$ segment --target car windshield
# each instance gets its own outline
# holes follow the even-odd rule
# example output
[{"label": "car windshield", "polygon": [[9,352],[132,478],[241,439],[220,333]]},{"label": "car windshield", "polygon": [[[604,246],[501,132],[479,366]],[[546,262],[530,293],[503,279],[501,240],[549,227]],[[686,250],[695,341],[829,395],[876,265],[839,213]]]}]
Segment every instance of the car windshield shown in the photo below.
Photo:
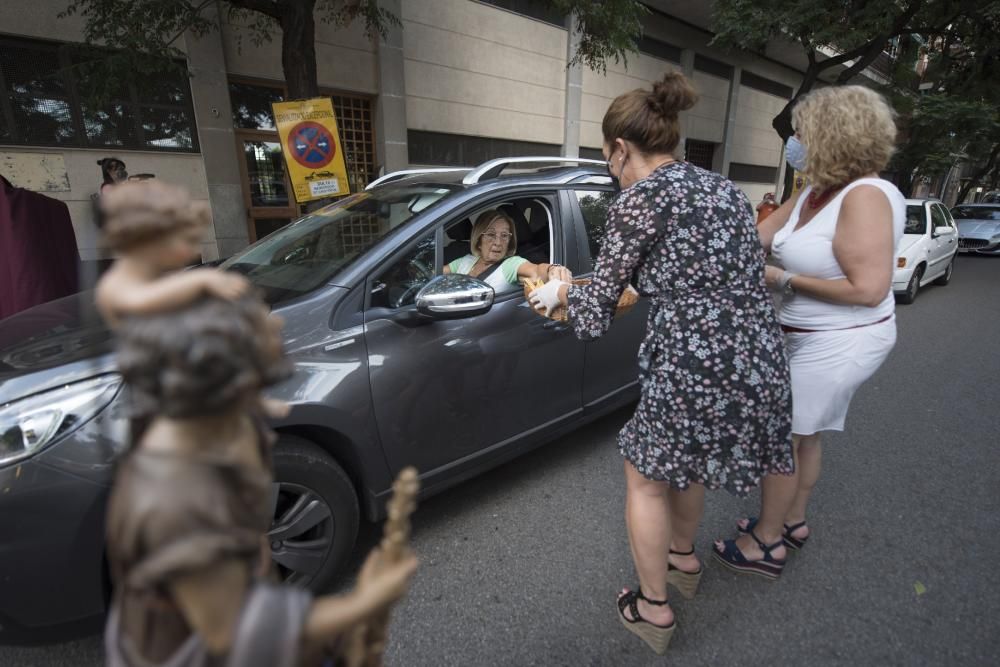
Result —
[{"label": "car windshield", "polygon": [[974,219],[983,220],[1000,221],[1000,206],[959,206],[952,209],[952,214],[955,219]]},{"label": "car windshield", "polygon": [[268,302],[274,304],[300,296],[330,282],[333,277],[387,235],[420,213],[437,204],[459,188],[453,185],[436,183],[429,185],[388,186],[352,195],[303,217],[264,238],[222,263],[220,268],[243,274],[261,291]]},{"label": "car windshield", "polygon": [[906,221],[904,231],[905,234],[922,234],[926,233],[926,219],[924,213],[924,205],[908,205],[906,208]]}]

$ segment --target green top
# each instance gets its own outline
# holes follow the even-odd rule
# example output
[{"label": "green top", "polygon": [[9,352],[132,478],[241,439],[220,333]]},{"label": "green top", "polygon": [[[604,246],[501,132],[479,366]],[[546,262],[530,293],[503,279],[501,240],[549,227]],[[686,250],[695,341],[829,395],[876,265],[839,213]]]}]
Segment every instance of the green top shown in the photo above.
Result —
[{"label": "green top", "polygon": [[[510,285],[516,285],[518,281],[517,271],[520,266],[528,260],[515,255],[507,258],[502,262],[499,268],[486,278],[484,282],[493,287],[495,291],[508,290]],[[471,253],[449,263],[448,267],[452,273],[461,274],[468,274],[479,259]]]}]

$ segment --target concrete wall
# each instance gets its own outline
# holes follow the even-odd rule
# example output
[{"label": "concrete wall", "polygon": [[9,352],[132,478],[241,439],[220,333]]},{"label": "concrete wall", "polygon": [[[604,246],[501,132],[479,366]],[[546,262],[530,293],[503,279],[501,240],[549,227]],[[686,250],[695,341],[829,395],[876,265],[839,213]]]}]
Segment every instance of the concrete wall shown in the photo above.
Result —
[{"label": "concrete wall", "polygon": [[[186,187],[195,199],[208,200],[204,167],[201,156],[196,154],[168,154],[156,152],[92,150],[88,149],[50,149],[34,147],[10,147],[0,146],[0,165],[4,164],[8,156],[21,154],[30,159],[42,154],[62,156],[70,189],[63,191],[41,191],[44,195],[66,202],[71,216],[81,257],[85,261],[111,258],[109,252],[102,247],[98,230],[93,222],[91,195],[97,191],[101,182],[101,171],[95,160],[111,155],[119,157],[125,161],[131,173],[153,172],[157,178]],[[15,185],[28,184],[31,174],[20,169],[6,173],[0,168],[1,173]]]},{"label": "concrete wall", "polygon": [[551,25],[469,0],[406,0],[402,5],[407,123],[410,129],[558,144],[563,143],[563,125],[567,31]]},{"label": "concrete wall", "polygon": [[[347,92],[356,92],[373,94],[377,92],[376,56],[374,43],[365,36],[362,22],[358,21],[344,29],[336,29],[332,24],[316,21],[316,42],[317,74],[320,86]],[[222,11],[222,37],[227,67],[229,74],[284,81],[281,64],[280,35],[271,41],[258,46],[253,43],[250,31],[243,21],[231,19],[226,11]]]}]

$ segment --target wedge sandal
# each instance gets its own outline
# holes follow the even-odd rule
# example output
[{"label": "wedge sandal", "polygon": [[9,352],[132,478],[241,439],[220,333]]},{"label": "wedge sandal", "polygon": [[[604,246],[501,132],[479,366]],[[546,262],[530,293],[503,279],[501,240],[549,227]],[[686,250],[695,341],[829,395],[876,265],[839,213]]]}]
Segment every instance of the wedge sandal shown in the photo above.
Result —
[{"label": "wedge sandal", "polygon": [[[638,600],[643,600],[652,605],[663,606],[668,604],[669,600],[649,600],[639,591],[627,591],[618,597],[618,614],[624,627],[639,637],[655,652],[659,655],[663,655],[666,651],[677,625],[675,620],[668,626],[661,626],[653,624],[643,619],[638,610]],[[632,618],[628,618],[625,614],[626,608],[630,611]]]},{"label": "wedge sandal", "polygon": [[[784,524],[783,529],[783,540],[786,547],[795,550],[801,549],[809,539],[808,535],[803,538],[797,538],[792,535],[798,529],[806,525],[806,520],[792,525]],[[737,529],[740,533],[747,534],[754,529],[758,521],[758,517],[749,517],[747,520],[747,525],[744,529],[737,525]]]},{"label": "wedge sandal", "polygon": [[[690,572],[682,570],[676,567],[668,562],[668,567],[667,584],[674,587],[685,599],[691,599],[695,597],[704,568],[703,566],[699,565],[699,569],[695,572]],[[695,554],[693,547],[690,551],[686,552],[675,551],[671,549],[669,553],[675,555],[686,556]]]},{"label": "wedge sandal", "polygon": [[756,574],[772,580],[779,578],[787,560],[774,557],[771,552],[783,544],[783,539],[769,545],[762,542],[752,529],[748,532],[764,554],[764,558],[757,560],[751,560],[746,557],[737,545],[735,540],[725,540],[721,549],[717,545],[713,545],[713,556],[729,569],[742,573]]}]

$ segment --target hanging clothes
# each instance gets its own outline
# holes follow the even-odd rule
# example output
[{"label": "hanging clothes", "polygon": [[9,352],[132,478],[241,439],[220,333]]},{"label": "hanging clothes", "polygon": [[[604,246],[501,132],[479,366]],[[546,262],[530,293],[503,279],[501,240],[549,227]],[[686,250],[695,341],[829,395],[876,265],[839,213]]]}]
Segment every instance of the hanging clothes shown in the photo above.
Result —
[{"label": "hanging clothes", "polygon": [[64,202],[13,185],[0,175],[0,320],[36,305],[75,293],[79,290],[80,258],[68,209]]}]

